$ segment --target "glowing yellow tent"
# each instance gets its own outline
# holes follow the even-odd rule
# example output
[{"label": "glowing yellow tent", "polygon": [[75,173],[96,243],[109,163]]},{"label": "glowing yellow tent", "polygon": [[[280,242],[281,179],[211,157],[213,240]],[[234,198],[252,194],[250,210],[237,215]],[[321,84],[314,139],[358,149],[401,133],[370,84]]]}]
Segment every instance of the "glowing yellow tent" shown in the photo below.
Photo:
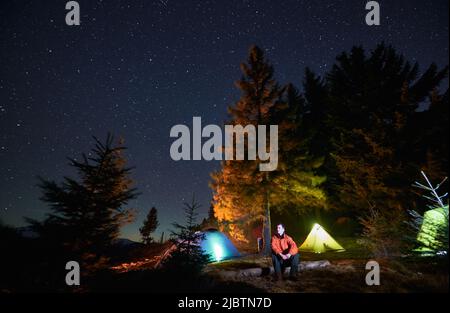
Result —
[{"label": "glowing yellow tent", "polygon": [[345,249],[331,237],[322,226],[318,224],[314,224],[313,228],[303,243],[299,248],[300,251],[312,252],[317,253],[321,253],[329,251],[344,251]]}]

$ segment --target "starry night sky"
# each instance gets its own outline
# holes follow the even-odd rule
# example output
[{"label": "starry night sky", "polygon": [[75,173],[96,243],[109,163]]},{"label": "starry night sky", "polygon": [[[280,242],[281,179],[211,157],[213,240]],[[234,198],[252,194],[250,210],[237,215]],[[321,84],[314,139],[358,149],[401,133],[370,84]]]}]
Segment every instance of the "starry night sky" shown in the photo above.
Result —
[{"label": "starry night sky", "polygon": [[173,139],[169,137],[169,129],[177,123],[191,125],[193,116],[201,116],[203,124],[223,124],[227,117],[226,108],[239,98],[239,92],[233,84],[241,76],[239,64],[246,59],[249,45],[256,44],[263,48],[275,68],[275,76],[281,84],[292,82],[299,87],[305,65],[321,74],[330,68],[337,54],[359,44],[368,49],[383,41],[396,47],[410,60],[417,60],[423,68],[434,61],[441,67],[448,64],[449,0],[422,1],[398,0],[381,1],[381,26],[368,27],[365,23],[365,1],[332,0],[302,1],[286,0],[278,1],[246,0],[233,1],[117,0],[80,0],[81,26],[68,27],[65,23],[65,1],[41,0],[37,1],[5,0],[0,3],[0,218],[6,224],[24,226],[23,216],[41,219],[47,213],[45,204],[39,201],[40,191],[36,186],[37,176],[60,181],[63,175],[72,175],[66,157],[76,157],[92,148],[92,135],[103,139],[108,131],[124,137],[129,165],[136,166],[132,176],[141,194],[129,207],[139,209],[136,222],[123,228],[123,236],[138,240],[138,229],[149,209],[154,205],[159,211],[160,226],[157,233],[170,230],[170,223],[181,220],[182,203],[189,200],[194,192],[201,205],[201,218],[206,215],[212,195],[208,185],[210,172],[219,167],[219,161],[172,161],[168,152]]}]

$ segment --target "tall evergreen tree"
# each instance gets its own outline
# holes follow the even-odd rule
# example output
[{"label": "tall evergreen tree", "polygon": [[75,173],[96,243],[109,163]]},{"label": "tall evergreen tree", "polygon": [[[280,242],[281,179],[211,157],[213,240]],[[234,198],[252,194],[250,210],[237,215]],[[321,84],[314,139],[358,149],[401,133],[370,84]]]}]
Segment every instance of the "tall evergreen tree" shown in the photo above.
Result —
[{"label": "tall evergreen tree", "polygon": [[[221,171],[213,175],[214,203],[214,209],[219,221],[227,221],[228,230],[231,236],[238,241],[248,242],[242,225],[247,225],[251,221],[264,219],[265,226],[265,235],[270,224],[270,215],[267,211],[271,209],[267,204],[267,173],[258,171],[259,161],[242,160],[242,161],[223,161]],[[270,108],[274,106],[280,94],[280,89],[273,78],[273,68],[265,59],[263,51],[254,45],[250,50],[248,62],[240,65],[244,76],[235,84],[242,92],[241,98],[235,106],[228,108],[231,119],[228,124],[247,126],[247,125],[270,124],[269,114]],[[246,142],[246,153],[248,151]]]},{"label": "tall evergreen tree", "polygon": [[145,220],[144,219],[143,225],[139,230],[141,234],[142,239],[145,244],[149,244],[153,242],[153,237],[152,239],[151,235],[157,228],[159,224],[157,217],[157,209],[153,206],[150,211],[148,213]]},{"label": "tall evergreen tree", "polygon": [[229,108],[231,119],[230,124],[237,125],[278,125],[278,169],[271,172],[263,172],[259,171],[260,160],[224,161],[221,170],[213,175],[214,203],[214,211],[220,222],[224,225],[235,240],[248,242],[245,230],[250,224],[256,221],[263,221],[263,236],[265,244],[264,253],[270,253],[271,223],[270,218],[272,209],[282,210],[289,206],[298,206],[299,202],[312,203],[304,199],[317,198],[324,198],[317,186],[321,183],[305,168],[306,163],[312,160],[302,154],[305,145],[295,137],[299,135],[297,119],[302,116],[300,112],[304,103],[302,98],[292,86],[280,88],[273,77],[273,68],[266,60],[262,51],[257,47],[251,47],[247,64],[242,64],[243,78],[236,83],[238,87],[242,92],[242,96],[235,106]]},{"label": "tall evergreen tree", "polygon": [[278,211],[282,213],[286,209],[303,213],[313,210],[317,211],[326,208],[326,195],[323,190],[322,185],[326,180],[326,175],[320,173],[320,169],[323,165],[324,158],[321,154],[313,152],[311,147],[315,144],[317,125],[312,125],[312,111],[305,99],[293,85],[289,84],[284,91],[281,100],[287,104],[288,111],[279,118],[285,119],[275,122],[285,125],[284,129],[286,130],[279,139],[280,145],[280,155],[281,165],[278,171],[272,175],[271,190],[276,196],[273,197],[272,201]]},{"label": "tall evergreen tree", "polygon": [[79,180],[65,177],[63,182],[59,184],[53,181],[42,179],[39,185],[43,193],[42,200],[49,204],[51,212],[43,222],[28,219],[33,228],[55,253],[62,255],[70,255],[76,259],[86,263],[81,266],[95,266],[103,260],[113,240],[118,236],[121,226],[132,219],[131,211],[123,207],[130,201],[137,196],[136,190],[131,187],[132,182],[129,177],[131,169],[125,166],[126,161],[122,153],[126,148],[122,145],[114,145],[114,139],[109,133],[104,144],[94,137],[95,145],[89,157],[83,154],[81,161],[70,159],[70,166],[76,170]]},{"label": "tall evergreen tree", "polygon": [[410,123],[408,132],[414,140],[412,145],[416,163],[422,164],[421,167],[431,180],[437,180],[448,175],[449,147],[449,107],[448,88],[444,95],[440,95],[435,88],[432,93],[429,99],[429,107],[425,110],[417,114],[414,123]]},{"label": "tall evergreen tree", "polygon": [[203,220],[199,227],[200,227],[201,230],[208,228],[214,228],[214,229],[218,228],[218,222],[216,216],[215,218],[214,208],[213,204],[211,204],[208,211],[208,216],[205,218]]},{"label": "tall evergreen tree", "polygon": [[[270,211],[268,181],[268,173],[259,171],[259,161],[242,160],[244,161],[224,161],[220,172],[213,174],[214,204],[214,209],[219,220],[228,222],[228,231],[236,240],[247,241],[242,225],[246,225],[253,220],[264,220],[264,235],[266,242],[270,240]],[[249,53],[248,62],[240,65],[244,76],[235,84],[242,92],[241,98],[234,106],[229,108],[230,119],[229,124],[246,126],[251,125],[271,125],[270,111],[276,106],[281,90],[273,78],[273,68],[265,59],[263,52],[260,48],[252,46]],[[248,151],[247,141],[245,151]]]},{"label": "tall evergreen tree", "polygon": [[417,164],[412,158],[414,145],[410,130],[419,106],[447,75],[447,67],[438,72],[436,65],[432,65],[419,77],[417,64],[412,65],[408,62],[392,48],[381,44],[368,57],[362,48],[358,47],[353,48],[350,54],[344,53],[339,56],[336,63],[327,77],[328,101],[330,117],[327,121],[327,127],[332,130],[331,141],[334,147],[331,155],[338,171],[337,184],[331,187],[333,193],[338,195],[336,204],[357,212],[364,208],[384,208],[405,210],[415,196],[407,188],[414,179],[418,171]]}]

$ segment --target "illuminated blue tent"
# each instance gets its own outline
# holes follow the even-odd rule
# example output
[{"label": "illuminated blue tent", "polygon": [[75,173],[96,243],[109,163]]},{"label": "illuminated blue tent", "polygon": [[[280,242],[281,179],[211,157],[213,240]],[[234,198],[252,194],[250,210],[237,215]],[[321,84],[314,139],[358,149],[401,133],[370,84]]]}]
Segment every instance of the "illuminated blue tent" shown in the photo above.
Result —
[{"label": "illuminated blue tent", "polygon": [[215,229],[209,229],[204,231],[203,230],[204,238],[200,244],[201,248],[205,253],[209,254],[214,262],[218,262],[227,259],[238,257],[240,257],[240,254],[236,248],[227,236],[221,232]]},{"label": "illuminated blue tent", "polygon": [[[240,257],[241,255],[233,244],[227,237],[226,235],[219,231],[215,229],[208,229],[197,233],[203,233],[203,239],[199,242],[193,243],[191,244],[198,246],[199,244],[201,248],[206,254],[210,254],[211,262],[218,262],[229,259]],[[158,261],[155,265],[155,268],[159,268],[165,259],[171,255],[171,253],[177,249],[177,245],[173,243],[173,245],[163,252]]]}]

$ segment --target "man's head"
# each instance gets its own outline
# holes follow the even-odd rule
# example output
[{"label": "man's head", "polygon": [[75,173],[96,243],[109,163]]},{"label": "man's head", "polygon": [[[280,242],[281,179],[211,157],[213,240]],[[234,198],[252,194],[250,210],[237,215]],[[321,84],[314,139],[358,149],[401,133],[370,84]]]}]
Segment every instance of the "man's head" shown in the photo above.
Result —
[{"label": "man's head", "polygon": [[285,232],[285,227],[284,225],[280,223],[280,224],[277,225],[277,233],[279,236],[283,236]]}]

